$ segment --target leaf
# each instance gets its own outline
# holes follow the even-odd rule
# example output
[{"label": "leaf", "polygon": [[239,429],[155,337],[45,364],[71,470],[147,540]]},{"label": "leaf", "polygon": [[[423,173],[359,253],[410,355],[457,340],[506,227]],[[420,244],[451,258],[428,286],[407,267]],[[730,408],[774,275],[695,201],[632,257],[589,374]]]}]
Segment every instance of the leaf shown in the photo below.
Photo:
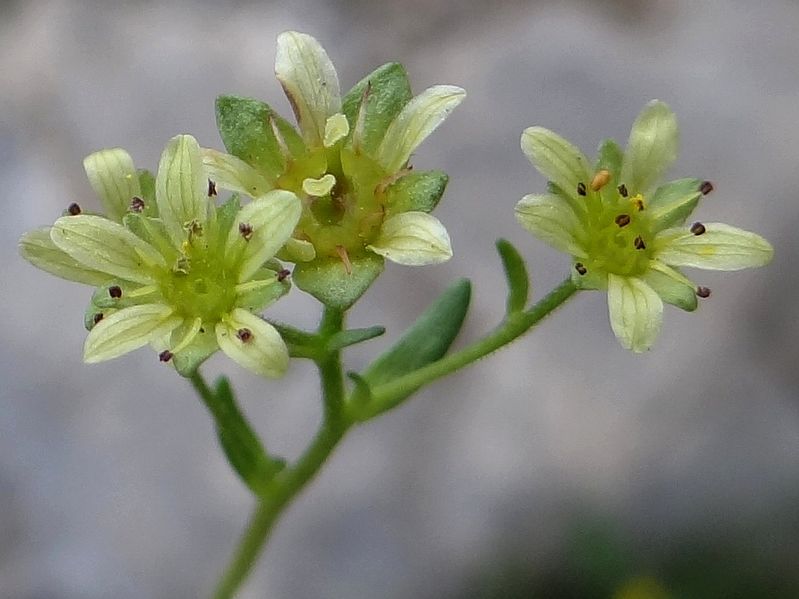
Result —
[{"label": "leaf", "polygon": [[384,259],[376,254],[369,253],[356,258],[351,258],[351,270],[349,274],[341,260],[329,258],[319,258],[310,262],[296,264],[292,277],[297,287],[310,294],[327,306],[341,310],[345,310],[352,306],[384,269]]},{"label": "leaf", "polygon": [[385,189],[386,203],[390,214],[396,214],[405,212],[416,211],[428,213],[434,209],[442,197],[448,182],[448,175],[441,171],[413,171],[398,179]]},{"label": "leaf", "polygon": [[529,277],[524,260],[514,246],[507,240],[501,239],[497,241],[496,246],[502,261],[508,285],[508,294],[506,308],[508,314],[520,311],[524,309],[527,303],[529,295]]},{"label": "leaf", "polygon": [[385,332],[385,328],[381,326],[371,326],[373,327],[345,330],[334,335],[329,340],[326,347],[328,351],[337,351],[346,347],[367,341],[376,337],[383,335]]}]

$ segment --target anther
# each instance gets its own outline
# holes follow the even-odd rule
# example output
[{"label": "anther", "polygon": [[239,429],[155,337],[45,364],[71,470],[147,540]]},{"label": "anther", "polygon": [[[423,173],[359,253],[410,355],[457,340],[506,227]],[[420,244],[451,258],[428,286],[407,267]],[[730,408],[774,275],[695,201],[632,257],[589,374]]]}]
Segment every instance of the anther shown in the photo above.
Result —
[{"label": "anther", "polygon": [[585,196],[586,194],[586,187],[584,183],[582,182],[578,182],[577,187],[577,194],[581,196]]},{"label": "anther", "polygon": [[611,175],[609,171],[605,169],[600,169],[594,176],[590,184],[591,189],[594,191],[599,191],[603,187],[610,181]]},{"label": "anther", "polygon": [[144,200],[140,197],[134,196],[131,200],[129,207],[129,211],[136,213],[140,213],[144,210],[145,206]]},{"label": "anther", "polygon": [[93,322],[96,326],[100,321],[102,321],[104,317],[103,313],[99,312],[94,315],[93,320]]},{"label": "anther", "polygon": [[114,285],[108,288],[108,290],[109,296],[114,299],[118,299],[122,297],[122,290],[120,286]]},{"label": "anther", "polygon": [[625,214],[621,214],[617,216],[616,215],[615,222],[619,227],[624,227],[628,225],[631,221],[631,217],[629,215]]},{"label": "anther", "polygon": [[277,274],[277,282],[281,282],[287,278],[291,273],[288,269],[281,269]]},{"label": "anther", "polygon": [[69,215],[74,216],[81,214],[82,210],[78,204],[73,202],[67,207],[67,211]]},{"label": "anther", "polygon": [[575,271],[576,270],[580,275],[584,275],[587,273],[587,269],[582,263],[578,262],[574,264]]},{"label": "anther", "polygon": [[635,249],[639,250],[643,250],[647,248],[646,247],[644,240],[639,234],[634,240],[634,245]]},{"label": "anther", "polygon": [[207,193],[208,197],[213,197],[217,195],[216,185],[214,181],[210,179],[208,179],[208,191]]},{"label": "anther", "polygon": [[714,188],[713,184],[709,181],[703,181],[700,185],[699,190],[702,194],[703,195],[707,195],[711,192],[712,192]]},{"label": "anther", "polygon": [[170,350],[165,350],[160,353],[159,354],[159,361],[164,363],[168,362],[173,358],[173,354]]},{"label": "anther", "polygon": [[620,184],[617,188],[617,189],[619,193],[622,197],[628,197],[628,191],[625,184]]},{"label": "anther", "polygon": [[639,212],[644,210],[645,207],[643,198],[639,193],[638,195],[634,197],[631,201],[631,202]]},{"label": "anther", "polygon": [[241,222],[243,223],[239,223],[238,229],[240,234],[246,241],[250,240],[253,234],[253,228],[250,224]]},{"label": "anther", "polygon": [[253,335],[250,329],[246,328],[241,328],[236,331],[236,336],[242,343],[247,343],[253,339]]},{"label": "anther", "polygon": [[706,228],[703,224],[699,222],[695,222],[690,228],[691,233],[697,236],[704,234],[706,232]]},{"label": "anther", "polygon": [[701,298],[706,299],[704,298],[709,298],[711,294],[711,292],[710,288],[702,286],[698,286],[696,289],[696,295]]}]

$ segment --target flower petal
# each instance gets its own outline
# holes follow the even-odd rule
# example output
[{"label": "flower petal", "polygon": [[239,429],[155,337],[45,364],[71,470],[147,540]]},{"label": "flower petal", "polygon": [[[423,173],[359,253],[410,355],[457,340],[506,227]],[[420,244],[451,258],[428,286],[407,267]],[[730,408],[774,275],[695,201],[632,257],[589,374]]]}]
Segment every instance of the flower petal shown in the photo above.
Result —
[{"label": "flower petal", "polygon": [[693,212],[702,196],[700,189],[701,180],[688,178],[669,182],[657,188],[648,203],[649,216],[656,231],[682,224],[689,215]]},{"label": "flower petal", "polygon": [[279,259],[291,262],[308,262],[316,258],[316,250],[312,243],[307,241],[293,238],[289,238],[283,248],[278,252],[277,256]]},{"label": "flower petal", "polygon": [[236,308],[224,321],[217,324],[215,329],[217,341],[223,352],[242,366],[260,375],[274,378],[282,376],[288,368],[289,356],[287,348],[282,338],[274,327],[257,316],[241,308]]},{"label": "flower petal", "polygon": [[438,85],[427,89],[407,103],[389,126],[377,152],[377,160],[390,174],[400,170],[407,162],[413,152],[446,118],[449,114],[465,98],[466,92],[460,87],[448,85]]},{"label": "flower petal", "polygon": [[150,245],[119,224],[102,217],[91,215],[78,215],[59,218],[54,224],[50,233],[53,243],[79,263],[90,269],[102,272],[130,281],[148,284],[154,282],[153,268],[166,267],[163,257]]},{"label": "flower petal", "polygon": [[94,363],[114,358],[145,345],[156,338],[166,335],[182,323],[182,318],[174,314],[171,307],[159,304],[143,304],[123,309],[104,318],[92,329],[87,337],[84,348],[84,362]]},{"label": "flower petal", "polygon": [[[273,257],[289,238],[299,220],[302,210],[300,200],[291,192],[283,190],[275,190],[253,201],[239,211],[228,235],[226,253],[230,256],[235,256],[240,262],[238,281],[240,283],[249,280],[265,261]],[[241,231],[244,226],[251,230],[250,236],[246,238],[242,236]]]},{"label": "flower petal", "polygon": [[608,274],[608,299],[609,313],[612,330],[623,347],[639,353],[649,349],[658,335],[661,327],[662,321],[663,304],[661,299],[655,291],[640,279]]},{"label": "flower petal", "polygon": [[572,209],[562,197],[552,194],[536,195],[532,194],[524,197],[518,202],[515,208],[516,217],[520,224],[540,239],[560,251],[579,257],[585,257],[585,253],[577,239],[580,228],[580,224]]},{"label": "flower petal", "polygon": [[341,102],[338,78],[335,69],[326,52],[315,38],[299,32],[288,31],[278,35],[275,72],[291,104],[304,139],[311,146],[322,148],[325,134],[325,128],[328,117],[341,112]]},{"label": "flower petal", "polygon": [[582,183],[587,186],[592,177],[590,170],[590,163],[581,150],[550,130],[540,127],[530,127],[523,132],[521,139],[521,148],[532,164],[550,181],[559,187],[568,197],[574,201],[573,207],[582,206],[583,199],[578,197],[577,190],[578,184]]},{"label": "flower petal", "polygon": [[85,171],[92,187],[101,200],[107,217],[118,222],[127,212],[133,197],[141,197],[141,191],[138,174],[131,157],[126,151],[120,148],[112,148],[99,151],[89,155],[83,161]]},{"label": "flower petal", "polygon": [[763,238],[756,234],[721,223],[704,223],[705,232],[698,236],[683,228],[668,229],[658,234],[655,239],[655,258],[668,265],[693,267],[714,270],[731,271],[762,266],[770,262],[773,256],[773,247]]},{"label": "flower petal", "polygon": [[258,197],[270,191],[273,187],[257,170],[242,160],[232,155],[202,147],[201,152],[203,165],[209,178],[222,188],[231,191],[245,194],[251,197]]},{"label": "flower petal", "polygon": [[679,131],[675,115],[665,103],[655,100],[647,104],[637,118],[632,128],[626,150],[619,182],[625,184],[632,195],[639,193],[646,195],[663,175],[677,157]]},{"label": "flower petal", "polygon": [[650,261],[650,267],[642,278],[644,282],[652,288],[661,298],[665,302],[676,306],[686,311],[694,311],[698,305],[696,293],[696,285],[679,272],[656,260]]},{"label": "flower petal", "polygon": [[186,225],[193,221],[201,225],[206,224],[208,207],[208,177],[203,165],[199,146],[195,138],[189,135],[180,135],[171,139],[161,156],[156,181],[156,198],[160,216],[171,239],[176,248],[180,248],[183,241],[187,238]]},{"label": "flower petal", "polygon": [[406,212],[390,217],[383,222],[378,240],[366,248],[396,263],[411,266],[417,266],[435,264],[449,260],[452,256],[452,250],[449,236],[446,230],[439,220],[428,214],[421,212]]},{"label": "flower petal", "polygon": [[50,236],[50,227],[24,233],[19,242],[19,250],[21,255],[33,265],[49,273],[64,279],[94,286],[98,286],[108,281],[111,276],[107,273],[87,268],[55,245]]}]

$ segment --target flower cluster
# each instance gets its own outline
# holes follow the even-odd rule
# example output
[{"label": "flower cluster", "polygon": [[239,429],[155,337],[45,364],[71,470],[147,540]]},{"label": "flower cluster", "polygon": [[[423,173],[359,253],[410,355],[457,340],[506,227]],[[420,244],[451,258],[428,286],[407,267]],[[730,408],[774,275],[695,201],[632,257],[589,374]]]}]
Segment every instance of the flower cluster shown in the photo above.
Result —
[{"label": "flower cluster", "polygon": [[580,150],[558,135],[542,127],[531,127],[524,131],[521,140],[522,149],[533,164],[550,181],[548,193],[525,196],[516,206],[516,215],[521,224],[539,238],[573,257],[572,279],[579,288],[607,290],[610,320],[613,331],[623,346],[636,352],[647,350],[658,335],[662,323],[663,301],[691,312],[697,307],[697,297],[707,297],[711,291],[704,287],[698,287],[679,271],[678,267],[694,267],[715,270],[734,270],[765,265],[772,259],[773,250],[769,243],[758,235],[720,223],[685,223],[703,196],[714,189],[709,182],[696,179],[681,179],[658,186],[658,182],[677,156],[678,128],[675,116],[666,104],[655,100],[646,106],[634,123],[625,152],[611,139],[601,145],[597,161],[592,165]]}]

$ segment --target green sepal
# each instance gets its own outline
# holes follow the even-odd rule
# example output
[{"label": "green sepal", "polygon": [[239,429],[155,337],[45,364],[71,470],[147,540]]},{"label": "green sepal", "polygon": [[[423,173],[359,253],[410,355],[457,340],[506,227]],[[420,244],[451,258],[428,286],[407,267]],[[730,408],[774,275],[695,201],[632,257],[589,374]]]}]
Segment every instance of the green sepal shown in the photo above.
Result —
[{"label": "green sepal", "polygon": [[241,159],[255,168],[271,181],[275,180],[286,170],[285,157],[270,122],[274,122],[291,154],[298,157],[306,152],[302,139],[290,123],[281,117],[266,103],[253,99],[235,96],[219,96],[216,101],[216,119],[220,135],[228,152]]},{"label": "green sepal", "polygon": [[241,207],[240,197],[238,193],[234,193],[216,209],[216,226],[220,240],[226,240],[230,229]]},{"label": "green sepal", "polygon": [[508,314],[520,311],[524,309],[528,301],[530,284],[525,262],[514,246],[508,240],[500,239],[495,243],[502,262],[508,285],[508,293],[506,305],[506,310]]},{"label": "green sepal", "polygon": [[370,253],[351,259],[352,271],[348,274],[341,260],[333,258],[317,259],[310,262],[296,264],[292,277],[297,287],[313,296],[327,306],[341,310],[345,310],[352,306],[382,272],[384,267],[384,258],[375,254]]},{"label": "green sepal", "polygon": [[88,305],[84,314],[84,325],[87,331],[91,331],[101,320],[117,311],[117,308],[101,308],[90,302]]},{"label": "green sepal", "polygon": [[124,214],[122,220],[122,224],[137,236],[156,248],[162,255],[167,256],[175,254],[175,250],[169,238],[165,228],[161,220],[157,218],[146,216],[142,213],[131,213]]},{"label": "green sepal", "polygon": [[269,281],[270,284],[244,292],[237,296],[235,305],[254,313],[265,308],[290,291],[291,287],[291,283],[288,277],[278,281],[279,266],[277,270],[269,267],[265,266],[259,269],[252,277],[252,281]]},{"label": "green sepal", "polygon": [[695,209],[702,196],[700,189],[701,180],[693,178],[685,178],[666,183],[657,188],[648,203],[647,208],[651,212],[657,231],[682,224]]},{"label": "green sepal", "polygon": [[[101,310],[109,308],[119,309],[142,303],[142,299],[151,296],[155,293],[154,289],[145,296],[139,295],[131,297],[131,292],[139,289],[140,285],[126,281],[115,281],[113,280],[96,288],[91,299],[91,304]],[[110,291],[111,287],[118,287],[121,292],[121,297],[113,297]],[[116,289],[114,295],[117,295]]]},{"label": "green sepal", "polygon": [[448,175],[440,170],[418,172],[413,171],[401,177],[386,188],[385,195],[389,214],[395,214],[412,211],[418,211],[428,213],[434,209],[442,197],[448,182]]},{"label": "green sepal", "polygon": [[599,148],[595,171],[606,170],[610,173],[611,179],[599,192],[602,196],[605,202],[614,203],[618,193],[617,187],[623,182],[618,179],[621,171],[624,154],[623,151],[615,141],[611,139],[607,139],[602,142]]},{"label": "green sepal", "polygon": [[[423,367],[441,358],[447,351],[461,329],[470,303],[471,285],[469,279],[461,279],[452,285],[439,296],[393,346],[368,366],[361,376],[372,389],[378,386]],[[416,389],[408,389],[408,393],[397,399],[397,403],[414,392]]]},{"label": "green sepal", "polygon": [[367,341],[382,335],[385,333],[385,328],[381,326],[374,326],[366,328],[352,329],[342,331],[332,336],[327,343],[325,348],[329,351],[337,351],[349,346]]},{"label": "green sepal", "polygon": [[139,169],[137,172],[142,196],[141,197],[144,202],[144,209],[140,214],[145,216],[158,217],[158,210],[155,195],[155,178],[151,172],[145,169]]},{"label": "green sepal", "polygon": [[215,422],[217,432],[220,443],[231,465],[248,487],[258,496],[263,496],[269,481],[285,467],[285,460],[268,456],[262,444],[238,408],[228,379],[223,376],[216,380],[213,391],[216,399],[209,407]]},{"label": "green sepal", "polygon": [[[172,356],[171,362],[180,375],[188,378],[192,376],[203,362],[213,355],[219,348],[213,328],[203,328],[202,327],[190,344]],[[184,337],[193,323],[186,322],[171,333],[169,347],[175,347]]]},{"label": "green sepal", "polygon": [[350,124],[350,135],[355,134],[359,110],[367,85],[369,85],[369,91],[366,102],[363,126],[359,140],[360,146],[367,154],[374,154],[390,124],[412,97],[412,93],[406,70],[400,63],[388,63],[379,67],[356,84],[342,100],[342,110]]}]

